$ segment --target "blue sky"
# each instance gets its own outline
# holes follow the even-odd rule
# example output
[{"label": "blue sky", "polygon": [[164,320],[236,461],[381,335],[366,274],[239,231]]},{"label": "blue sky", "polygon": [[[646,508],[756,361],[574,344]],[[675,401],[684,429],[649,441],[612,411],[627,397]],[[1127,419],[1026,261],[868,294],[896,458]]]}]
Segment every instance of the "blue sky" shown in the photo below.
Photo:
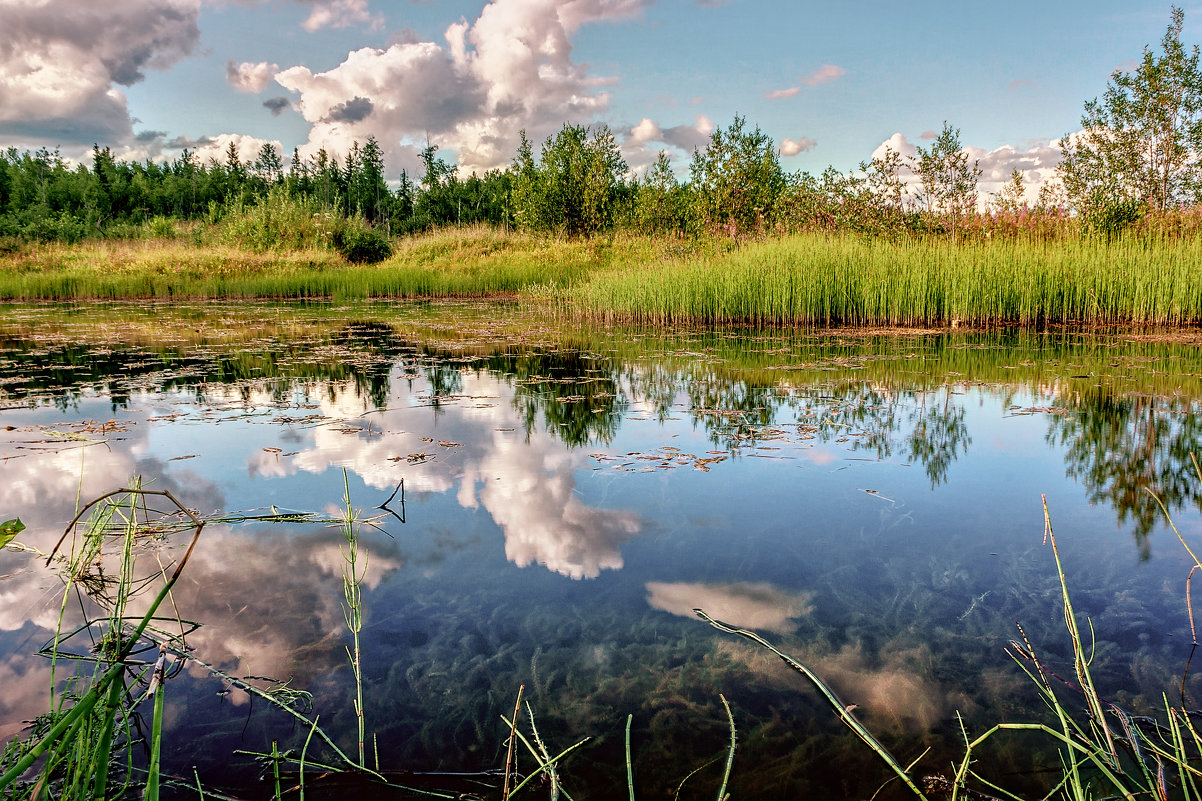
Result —
[{"label": "blue sky", "polygon": [[[776,140],[788,170],[853,169],[887,141],[905,153],[949,121],[986,170],[986,184],[1021,168],[1033,184],[1048,176],[1058,153],[1052,140],[1078,128],[1083,101],[1101,94],[1113,69],[1132,66],[1145,46],[1156,46],[1169,21],[1170,5],[1142,0],[1049,3],[789,2],[766,0],[189,0],[0,0],[0,146],[60,148],[65,157],[80,158],[97,142],[125,158],[169,158],[185,145],[214,156],[233,140],[248,160],[266,140],[307,156],[321,146],[338,153],[374,134],[384,147],[390,172],[416,168],[415,152],[429,139],[466,170],[503,166],[511,160],[521,128],[537,143],[566,123],[606,123],[619,135],[628,163],[639,169],[665,148],[683,171],[690,149],[740,113]],[[1186,8],[1185,42],[1202,40],[1202,9]]]}]

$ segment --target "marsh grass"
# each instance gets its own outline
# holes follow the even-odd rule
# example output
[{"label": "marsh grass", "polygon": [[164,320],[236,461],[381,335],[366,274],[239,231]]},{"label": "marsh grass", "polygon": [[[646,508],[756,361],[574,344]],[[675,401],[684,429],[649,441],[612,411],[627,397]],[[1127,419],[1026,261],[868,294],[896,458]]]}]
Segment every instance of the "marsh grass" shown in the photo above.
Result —
[{"label": "marsh grass", "polygon": [[571,294],[580,310],[602,318],[657,323],[717,323],[920,326],[958,324],[981,325],[1013,323],[1034,327],[1052,323],[1175,325],[1202,322],[1202,239],[1126,237],[1110,241],[1084,238],[1051,242],[1020,239],[984,240],[955,244],[933,239],[895,241],[805,234],[744,244],[738,250],[658,265],[653,269],[633,267],[598,272]]},{"label": "marsh grass", "polygon": [[722,323],[889,326],[1100,324],[1175,325],[1202,323],[1202,237],[1135,233],[1110,239],[1089,238],[985,237],[955,243],[939,238],[892,240],[809,233],[739,243],[718,239],[675,240],[626,235],[590,240],[543,238],[482,226],[449,228],[396,241],[392,257],[375,265],[349,265],[324,243],[319,216],[291,209],[302,216],[293,239],[275,237],[272,226],[248,213],[221,228],[184,237],[31,246],[0,259],[0,299],[235,298],[311,299],[521,296],[606,320],[658,323]]},{"label": "marsh grass", "polygon": [[[36,721],[28,736],[11,741],[1,757],[0,792],[7,798],[38,798],[51,787],[60,797],[84,799],[122,796],[134,780],[133,742],[135,737],[132,721],[140,703],[154,696],[151,724],[151,754],[145,787],[145,798],[158,798],[158,757],[161,740],[166,663],[165,652],[153,667],[133,658],[145,645],[144,636],[158,628],[157,614],[190,557],[204,524],[166,492],[145,490],[136,485],[107,494],[87,504],[72,522],[46,561],[51,562],[68,536],[75,534],[68,555],[59,560],[65,585],[57,632],[42,652],[51,658],[52,670],[50,711]],[[186,520],[193,533],[187,549],[169,576],[164,567],[146,577],[137,572],[136,550],[149,531],[151,512],[147,502],[150,497],[166,498],[177,508],[168,515],[172,528]],[[66,599],[80,591],[103,613],[64,633]],[[162,584],[142,615],[130,614],[133,599],[150,588],[155,579]],[[62,661],[75,664],[75,672],[60,685],[57,672]],[[152,688],[140,697],[130,690],[149,674]],[[93,513],[82,533],[76,529],[76,523],[93,508]],[[107,547],[115,539],[117,546],[115,554]],[[105,562],[116,568],[105,573]]]},{"label": "marsh grass", "polygon": [[137,240],[89,242],[71,246],[55,244],[32,246],[0,260],[0,300],[74,300],[131,298],[328,299],[439,297],[475,297],[515,295],[536,287],[564,288],[579,283],[593,272],[634,253],[650,259],[650,243],[620,246],[605,242],[541,239],[482,226],[443,230],[398,241],[391,258],[373,265],[350,265],[331,250],[314,245],[282,250],[256,249],[220,238],[198,244],[174,240]]}]

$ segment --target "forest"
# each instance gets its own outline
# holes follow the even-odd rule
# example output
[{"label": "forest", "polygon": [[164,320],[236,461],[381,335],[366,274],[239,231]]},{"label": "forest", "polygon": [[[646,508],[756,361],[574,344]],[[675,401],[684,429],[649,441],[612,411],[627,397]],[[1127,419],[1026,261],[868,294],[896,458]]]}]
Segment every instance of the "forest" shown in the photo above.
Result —
[{"label": "forest", "polygon": [[692,154],[686,178],[679,179],[665,151],[638,175],[627,167],[616,134],[605,125],[566,124],[536,148],[524,132],[508,168],[463,176],[429,141],[420,152],[421,176],[401,172],[391,181],[379,141],[373,135],[341,157],[322,149],[305,158],[295,149],[287,162],[270,142],[254,154],[241,154],[232,142],[223,159],[201,160],[187,149],[171,160],[134,162],[115,159],[110,148],[94,145],[90,164],[72,164],[50,149],[0,152],[0,251],[12,251],[29,242],[77,242],[85,239],[171,236],[187,225],[233,223],[239,244],[256,250],[294,247],[262,224],[252,237],[236,221],[249,214],[326,219],[322,241],[355,262],[385,259],[395,237],[449,226],[486,225],[579,238],[623,232],[675,238],[714,234],[739,238],[820,230],[891,238],[1019,235],[1041,239],[1083,234],[1112,236],[1128,228],[1180,234],[1197,231],[1202,189],[1202,81],[1197,48],[1182,44],[1183,11],[1175,8],[1158,53],[1148,49],[1132,71],[1112,74],[1104,96],[1085,103],[1081,132],[1061,139],[1062,164],[1039,184],[1038,200],[1030,202],[1023,175],[1015,169],[1001,191],[983,198],[978,190],[981,168],[962,147],[959,130],[946,122],[930,144],[907,156],[889,149],[847,173],[831,167],[820,174],[785,171],[772,137],[738,115]]}]

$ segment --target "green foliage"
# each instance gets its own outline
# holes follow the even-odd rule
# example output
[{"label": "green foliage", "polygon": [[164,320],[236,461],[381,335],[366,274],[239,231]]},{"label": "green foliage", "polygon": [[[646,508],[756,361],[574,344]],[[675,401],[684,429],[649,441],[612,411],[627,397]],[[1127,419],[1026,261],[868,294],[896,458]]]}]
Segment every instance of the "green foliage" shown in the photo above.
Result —
[{"label": "green foliage", "polygon": [[1202,72],[1197,45],[1188,51],[1180,40],[1185,13],[1174,6],[1159,55],[1146,48],[1134,72],[1115,71],[1102,98],[1087,102],[1081,121],[1084,132],[1075,136],[1066,135],[1062,141],[1063,160],[1058,169],[1071,205],[1084,217],[1111,216],[1130,202],[1139,201],[1158,212],[1182,203],[1196,203],[1202,200]]},{"label": "green foliage", "polygon": [[5,546],[22,531],[26,528],[19,518],[9,520],[0,522],[0,549]]},{"label": "green foliage", "polygon": [[636,229],[646,234],[659,234],[683,231],[688,227],[689,215],[687,190],[678,183],[666,152],[660,151],[655,162],[647,171],[643,179],[636,187],[633,210],[633,224]]},{"label": "green foliage", "polygon": [[218,240],[223,243],[245,248],[255,252],[308,249],[321,246],[326,236],[323,220],[314,201],[290,195],[285,187],[281,185],[271,188],[264,197],[251,199],[249,203],[239,200],[222,209],[223,215],[219,224]]},{"label": "green foliage", "polygon": [[146,223],[146,234],[152,238],[171,239],[175,238],[176,234],[175,224],[171,218],[163,216],[156,216]]},{"label": "green foliage", "polygon": [[361,149],[356,141],[347,159],[347,185],[348,213],[360,215],[369,221],[375,223],[386,219],[390,194],[384,178],[385,170],[382,151],[374,136],[369,136],[367,141]]},{"label": "green foliage", "polygon": [[736,115],[728,129],[715,128],[704,151],[694,151],[690,172],[690,186],[695,218],[703,228],[737,234],[762,231],[775,223],[777,214],[777,203],[786,186],[786,179],[772,140],[756,126],[752,131],[745,131],[745,118]]},{"label": "green foliage", "polygon": [[1025,200],[1025,186],[1022,173],[1014,168],[1008,181],[999,192],[994,194],[994,202],[998,210],[1007,213],[1016,213],[1027,208],[1027,204]]},{"label": "green foliage", "polygon": [[977,161],[973,161],[970,166],[968,154],[962,148],[958,129],[954,129],[945,120],[941,131],[929,148],[918,147],[916,155],[912,162],[912,169],[920,180],[921,192],[917,201],[930,214],[940,214],[950,222],[951,234],[955,236],[957,228],[965,218],[975,213],[977,200],[977,184],[982,172]]},{"label": "green foliage", "polygon": [[1147,206],[1145,201],[1134,199],[1114,200],[1097,205],[1083,220],[1090,230],[1106,238],[1111,238],[1132,226],[1147,215]]},{"label": "green foliage", "polygon": [[332,243],[335,249],[344,259],[354,264],[374,264],[388,259],[392,254],[392,248],[387,238],[378,230],[359,217],[339,220],[332,231]]},{"label": "green foliage", "polygon": [[590,237],[613,229],[620,207],[629,192],[623,178],[628,169],[612,132],[604,124],[592,128],[565,124],[559,133],[545,141],[538,162],[534,161],[530,146],[523,131],[518,154],[513,167],[514,183],[513,199],[517,225],[525,230],[555,232],[572,237]]}]

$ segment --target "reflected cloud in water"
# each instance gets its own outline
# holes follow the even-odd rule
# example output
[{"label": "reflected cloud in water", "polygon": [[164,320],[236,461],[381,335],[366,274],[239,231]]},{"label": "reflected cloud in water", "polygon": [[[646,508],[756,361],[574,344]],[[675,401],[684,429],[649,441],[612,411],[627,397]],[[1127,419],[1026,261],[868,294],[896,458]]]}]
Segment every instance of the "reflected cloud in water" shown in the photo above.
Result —
[{"label": "reflected cloud in water", "polygon": [[[346,657],[341,648],[346,627],[343,615],[341,534],[331,529],[313,533],[262,532],[252,538],[220,527],[208,527],[172,594],[182,617],[205,622],[203,627],[188,636],[188,642],[204,659],[237,675],[257,675],[283,678],[311,676]],[[382,540],[360,545],[367,556],[362,586],[369,592],[403,564],[394,543]]]},{"label": "reflected cloud in water", "polygon": [[[389,408],[370,414],[371,431],[359,417],[367,408],[354,406],[348,387],[320,405],[322,413],[333,419],[353,419],[365,430],[348,432],[346,427],[324,425],[313,429],[311,444],[285,460],[275,454],[255,453],[248,458],[251,475],[285,475],[291,469],[321,474],[332,467],[347,467],[369,486],[389,493],[403,477],[409,492],[446,493],[458,486],[456,499],[464,509],[483,508],[504,533],[506,558],[520,567],[536,564],[573,579],[596,578],[602,570],[619,569],[624,565],[619,547],[642,531],[645,524],[636,513],[587,505],[577,494],[576,471],[588,469],[587,456],[566,449],[548,434],[533,431],[523,441],[510,426],[513,389],[486,374],[465,374],[462,389],[465,396],[501,400],[485,404],[443,403],[434,417],[426,408]],[[425,455],[414,463],[408,461],[410,455]]]},{"label": "reflected cloud in water", "polygon": [[712,617],[741,628],[786,633],[796,629],[796,620],[812,613],[810,593],[787,593],[768,583],[754,582],[726,583],[647,582],[645,586],[649,594],[647,600],[651,607],[684,617],[695,618],[694,609],[702,608]]}]

